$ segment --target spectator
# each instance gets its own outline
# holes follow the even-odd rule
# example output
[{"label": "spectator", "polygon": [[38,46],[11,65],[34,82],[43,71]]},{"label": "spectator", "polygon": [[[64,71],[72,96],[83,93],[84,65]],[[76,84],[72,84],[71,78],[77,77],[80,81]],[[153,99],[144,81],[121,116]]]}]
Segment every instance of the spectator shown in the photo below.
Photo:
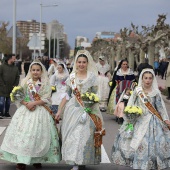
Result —
[{"label": "spectator", "polygon": [[160,64],[158,60],[159,59],[155,59],[154,64],[154,68],[155,76],[159,75],[159,68]]},{"label": "spectator", "polygon": [[14,86],[17,86],[19,83],[20,75],[19,77],[19,72],[18,68],[14,65],[16,58],[17,57],[13,54],[6,55],[4,61],[2,65],[0,65],[0,115],[2,119],[2,116],[6,118],[11,118],[10,114],[9,116],[10,100],[10,94]]},{"label": "spectator", "polygon": [[31,65],[31,60],[29,56],[28,56],[24,62],[24,67],[25,77],[27,74],[29,69],[30,63]]}]

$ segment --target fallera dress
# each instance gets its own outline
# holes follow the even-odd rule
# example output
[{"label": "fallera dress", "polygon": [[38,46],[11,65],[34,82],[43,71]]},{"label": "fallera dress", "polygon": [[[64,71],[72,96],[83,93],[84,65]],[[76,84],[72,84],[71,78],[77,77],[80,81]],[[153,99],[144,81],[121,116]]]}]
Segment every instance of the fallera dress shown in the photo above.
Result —
[{"label": "fallera dress", "polygon": [[[127,131],[126,130],[127,121],[126,117],[123,124],[119,130],[119,132],[116,138],[112,149],[111,156],[113,163],[116,164],[133,167],[131,168],[136,169],[140,169],[147,170],[152,169],[156,170],[162,169],[170,167],[170,132],[165,124],[162,123],[155,115],[151,114],[145,106],[141,101],[139,97],[138,98],[135,90],[130,98],[133,98],[127,105],[136,105],[142,108],[143,114],[139,117],[138,117],[136,122],[134,126],[134,130],[132,138],[127,138],[126,135]],[[148,97],[150,102],[161,115],[164,120],[169,120],[168,116],[163,109],[165,109],[162,100],[158,91],[154,91],[152,94],[148,93],[147,97]]]},{"label": "fallera dress", "polygon": [[[74,164],[78,165],[99,164],[101,161],[101,148],[95,148],[94,145],[94,138],[95,126],[93,122],[90,117],[91,116],[87,116],[87,119],[84,124],[80,122],[81,117],[83,114],[83,109],[77,102],[75,97],[72,93],[70,81],[69,77],[66,82],[67,86],[67,94],[72,97],[71,98],[66,105],[63,117],[62,128],[62,158],[67,164],[76,165]],[[91,92],[96,93],[97,91],[97,78],[92,72],[88,72],[87,77],[87,78],[83,80],[79,80],[78,78],[74,79],[76,80],[77,87],[81,93],[81,94],[86,92],[90,90]],[[100,112],[98,103],[97,103],[92,106],[93,108],[93,113],[100,117],[102,119],[101,113]]]},{"label": "fallera dress", "polygon": [[[36,106],[35,111],[29,111],[24,105],[20,105],[16,111],[8,127],[3,141],[0,150],[0,159],[6,160],[15,163],[22,163],[27,165],[37,163],[58,163],[61,159],[59,142],[58,134],[53,119],[47,110],[42,106]],[[24,91],[26,95],[25,100],[32,101],[33,99],[28,90],[27,85],[24,86]],[[50,90],[50,86],[48,87],[43,87],[44,94],[41,96],[44,100],[43,95],[51,94]],[[39,83],[34,85],[38,93],[39,91],[41,82],[36,82]]]}]

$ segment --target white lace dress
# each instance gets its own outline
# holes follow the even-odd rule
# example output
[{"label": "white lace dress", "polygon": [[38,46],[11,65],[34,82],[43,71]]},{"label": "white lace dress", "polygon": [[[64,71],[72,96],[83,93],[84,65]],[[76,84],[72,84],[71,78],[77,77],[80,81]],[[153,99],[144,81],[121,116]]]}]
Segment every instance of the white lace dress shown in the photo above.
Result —
[{"label": "white lace dress", "polygon": [[[29,165],[35,163],[58,163],[61,159],[59,141],[58,134],[56,129],[55,124],[51,116],[47,110],[42,106],[36,106],[36,109],[33,111],[28,110],[25,105],[21,105],[16,111],[8,127],[3,141],[1,146],[0,153],[0,159],[1,159],[16,163],[21,163]],[[25,100],[32,101],[33,99],[29,93],[28,88],[25,88],[25,93],[26,95]],[[43,87],[44,91],[44,96],[49,94],[50,87],[45,86],[47,87]],[[40,87],[36,83],[35,87],[38,92]]]},{"label": "white lace dress", "polygon": [[[79,122],[83,113],[83,110],[77,102],[73,94],[72,93],[72,97],[66,105],[63,118],[62,129],[62,159],[67,162],[66,163],[74,165],[75,164],[79,165],[96,164],[100,163],[101,159],[100,148],[96,149],[94,146],[94,138],[95,126],[93,122],[90,117],[91,116],[88,116],[86,121],[84,124]],[[81,93],[84,93],[90,90],[95,93],[97,92],[97,77],[93,75],[95,74],[89,72],[86,80],[80,80],[76,79],[77,88],[78,88]],[[101,113],[100,113],[98,104],[94,104],[94,110],[95,114],[101,118],[102,118]],[[67,89],[68,95],[71,91],[70,84],[70,79],[67,79]]]}]

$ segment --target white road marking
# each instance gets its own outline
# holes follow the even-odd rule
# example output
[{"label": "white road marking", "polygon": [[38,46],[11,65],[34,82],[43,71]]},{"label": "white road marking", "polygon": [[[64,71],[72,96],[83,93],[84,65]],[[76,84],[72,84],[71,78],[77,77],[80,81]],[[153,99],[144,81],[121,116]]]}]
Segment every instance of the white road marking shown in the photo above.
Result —
[{"label": "white road marking", "polygon": [[7,127],[0,127],[0,136],[6,128]]},{"label": "white road marking", "polygon": [[101,163],[111,163],[107,154],[103,145],[101,145]]}]

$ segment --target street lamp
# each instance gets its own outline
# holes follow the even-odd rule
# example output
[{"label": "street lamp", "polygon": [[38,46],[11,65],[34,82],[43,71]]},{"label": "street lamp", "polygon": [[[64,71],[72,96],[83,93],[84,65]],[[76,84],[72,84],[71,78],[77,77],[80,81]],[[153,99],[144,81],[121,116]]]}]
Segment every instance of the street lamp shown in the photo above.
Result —
[{"label": "street lamp", "polygon": [[50,7],[59,6],[55,3],[50,5],[44,5],[42,4],[42,0],[41,0],[40,9],[40,57],[41,55],[41,40],[42,34],[41,36],[42,32],[42,7]]},{"label": "street lamp", "polygon": [[12,35],[13,39],[12,52],[14,54],[16,54],[16,0],[13,0],[13,37]]}]

